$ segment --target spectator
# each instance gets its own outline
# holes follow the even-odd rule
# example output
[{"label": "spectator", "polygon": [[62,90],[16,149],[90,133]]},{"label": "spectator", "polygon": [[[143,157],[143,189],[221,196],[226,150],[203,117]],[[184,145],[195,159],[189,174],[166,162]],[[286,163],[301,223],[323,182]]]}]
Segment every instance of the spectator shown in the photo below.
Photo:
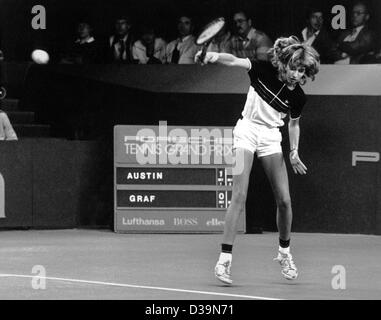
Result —
[{"label": "spectator", "polygon": [[252,21],[244,11],[236,11],[233,17],[235,29],[235,34],[232,38],[232,54],[240,58],[248,58],[253,61],[261,60],[266,61],[270,60],[269,59],[267,51],[273,46],[273,43],[269,37],[264,33],[252,27]]},{"label": "spectator", "polygon": [[11,140],[18,140],[17,136],[7,115],[4,111],[0,110],[0,141],[6,140],[10,141]]},{"label": "spectator", "polygon": [[133,46],[132,50],[133,58],[138,61],[139,64],[161,64],[165,62],[166,58],[166,43],[162,38],[156,37],[155,31],[153,27],[148,25],[142,27],[141,34],[141,39],[136,41]]},{"label": "spectator", "polygon": [[61,63],[79,64],[83,64],[96,63],[100,62],[99,48],[95,39],[92,35],[92,29],[89,23],[81,22],[78,26],[77,31],[78,37],[75,42],[69,45],[69,48],[66,52],[65,56],[61,59]]},{"label": "spectator", "polygon": [[106,59],[107,63],[126,63],[124,64],[134,63],[132,52],[132,46],[134,42],[133,36],[131,30],[132,26],[131,21],[129,17],[118,17],[115,22],[115,34],[109,37],[107,46]]},{"label": "spectator", "polygon": [[357,2],[352,9],[352,19],[351,17],[352,28],[343,31],[340,35],[337,42],[337,47],[339,51],[339,59],[335,60],[335,64],[358,64],[370,54],[372,54],[375,44],[375,37],[373,31],[369,29],[367,24],[370,18],[369,8],[367,6],[364,2]]},{"label": "spectator", "polygon": [[229,30],[227,30],[226,25],[222,28],[222,29],[216,36],[209,45],[207,51],[209,52],[228,53],[232,53],[231,46],[231,34]]},{"label": "spectator", "polygon": [[324,26],[324,20],[323,11],[318,8],[309,8],[307,18],[307,23],[306,27],[302,30],[301,35],[303,42],[311,46],[319,53],[320,57],[320,63],[326,64],[333,63],[335,59],[334,43],[331,38],[328,32]]},{"label": "spectator", "polygon": [[195,55],[200,48],[195,44],[195,38],[193,34],[194,28],[192,18],[186,15],[182,15],[178,20],[178,29],[179,37],[168,44],[166,48],[166,63],[183,64],[193,64]]}]

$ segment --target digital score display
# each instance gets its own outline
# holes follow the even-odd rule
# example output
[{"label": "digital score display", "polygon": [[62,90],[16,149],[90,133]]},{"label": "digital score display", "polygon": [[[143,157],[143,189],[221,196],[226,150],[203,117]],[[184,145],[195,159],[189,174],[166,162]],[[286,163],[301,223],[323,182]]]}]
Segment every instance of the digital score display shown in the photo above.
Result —
[{"label": "digital score display", "polygon": [[189,190],[185,191],[173,190],[152,190],[148,191],[144,190],[117,190],[117,208],[198,208],[218,208],[223,209],[227,208],[230,203],[231,191],[207,191]]},{"label": "digital score display", "polygon": [[[114,174],[115,232],[152,232],[207,233],[223,231],[225,213],[230,203],[232,192],[233,181],[231,160],[232,144],[232,128],[200,128],[180,127],[189,136],[184,141],[184,136],[174,138],[168,134],[157,138],[163,128],[151,126],[132,126],[115,126],[114,131]],[[209,135],[207,139],[196,139],[192,135],[192,130],[197,129],[204,134],[212,132],[214,136]],[[196,141],[199,142],[193,150],[206,150],[210,153],[199,154],[198,162],[196,153],[191,153]],[[239,224],[239,232],[245,232],[245,217],[241,217]],[[224,140],[215,135],[219,132],[228,133],[228,137]],[[179,133],[179,128],[167,126],[167,130],[175,130]],[[165,150],[166,154],[158,153],[157,150]],[[178,150],[171,155],[169,150]],[[164,139],[165,145],[160,145]],[[209,157],[209,163],[204,162]]]},{"label": "digital score display", "polygon": [[118,185],[128,184],[135,185],[183,185],[189,185],[232,186],[233,178],[229,170],[225,168],[175,168],[171,167],[157,168],[152,168],[146,167],[142,168],[136,167],[118,167],[116,170],[116,180]]}]

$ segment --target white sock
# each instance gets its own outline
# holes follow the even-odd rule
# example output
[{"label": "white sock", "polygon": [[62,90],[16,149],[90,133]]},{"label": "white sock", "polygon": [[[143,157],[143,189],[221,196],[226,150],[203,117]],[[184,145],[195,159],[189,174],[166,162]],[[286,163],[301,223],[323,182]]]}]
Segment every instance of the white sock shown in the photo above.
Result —
[{"label": "white sock", "polygon": [[232,255],[231,253],[221,252],[219,258],[219,262],[222,262],[223,263],[227,261],[232,261]]},{"label": "white sock", "polygon": [[279,247],[279,252],[281,252],[283,254],[289,254],[290,252],[290,247],[284,248],[280,246]]}]

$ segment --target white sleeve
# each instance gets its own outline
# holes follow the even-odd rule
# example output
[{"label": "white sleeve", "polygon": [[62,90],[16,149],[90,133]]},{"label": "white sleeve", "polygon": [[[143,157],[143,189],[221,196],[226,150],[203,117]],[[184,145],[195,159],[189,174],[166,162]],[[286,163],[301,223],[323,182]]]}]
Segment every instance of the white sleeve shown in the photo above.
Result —
[{"label": "white sleeve", "polygon": [[252,64],[249,58],[245,58],[247,59],[249,64],[249,69],[248,67],[247,72],[249,72],[251,70],[252,66]]}]

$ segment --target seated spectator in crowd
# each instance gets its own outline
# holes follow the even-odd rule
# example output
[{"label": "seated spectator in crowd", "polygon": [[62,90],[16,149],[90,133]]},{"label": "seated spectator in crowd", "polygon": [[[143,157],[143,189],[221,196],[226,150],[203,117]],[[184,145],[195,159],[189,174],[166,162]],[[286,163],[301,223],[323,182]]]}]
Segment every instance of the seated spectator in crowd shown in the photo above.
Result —
[{"label": "seated spectator in crowd", "polygon": [[8,140],[6,141],[13,140],[18,140],[17,136],[7,115],[4,111],[0,110],[0,141]]},{"label": "seated spectator in crowd", "polygon": [[78,64],[100,63],[100,53],[98,45],[95,39],[92,35],[92,29],[89,23],[81,22],[78,26],[77,30],[78,38],[74,42],[69,45],[69,47],[61,60],[61,63]]},{"label": "seated spectator in crowd", "polygon": [[132,26],[131,21],[129,17],[118,17],[115,22],[115,34],[109,37],[107,45],[106,54],[106,63],[120,63],[127,64],[134,63],[132,52],[132,47],[134,42],[134,38],[131,30]]},{"label": "seated spectator in crowd", "polygon": [[213,39],[206,50],[209,52],[228,53],[232,53],[231,48],[231,35],[230,31],[226,28],[226,23],[225,25],[217,35]]},{"label": "seated spectator in crowd", "polygon": [[138,61],[139,64],[160,64],[165,63],[166,59],[166,42],[162,38],[156,37],[155,31],[153,26],[146,25],[142,27],[140,39],[135,42],[132,49],[132,54],[134,59]]},{"label": "seated spectator in crowd", "polygon": [[324,20],[323,11],[318,8],[309,8],[307,16],[307,23],[306,27],[302,30],[301,34],[301,38],[303,41],[305,43],[312,46],[320,55],[320,63],[325,64],[333,63],[335,59],[335,45],[328,32],[324,26]]},{"label": "seated spectator in crowd", "polygon": [[335,63],[336,64],[355,64],[362,63],[362,59],[366,59],[367,55],[374,53],[375,45],[375,36],[372,30],[371,31],[367,24],[370,18],[370,13],[367,5],[363,2],[357,2],[352,9],[352,16],[351,20],[352,26],[351,28],[342,32],[339,36],[337,42],[337,48],[339,51],[339,56]]},{"label": "seated spectator in crowd", "polygon": [[231,40],[231,46],[232,54],[240,58],[248,58],[254,61],[259,60],[268,61],[269,59],[267,51],[273,46],[273,42],[266,34],[261,31],[255,29],[252,25],[252,21],[247,14],[243,11],[237,11],[233,16],[235,32]]},{"label": "seated spectator in crowd", "polygon": [[179,37],[168,44],[166,48],[166,62],[176,64],[193,64],[195,55],[200,48],[195,43],[195,38],[193,34],[194,28],[192,18],[186,15],[182,15],[178,20],[178,29]]}]

